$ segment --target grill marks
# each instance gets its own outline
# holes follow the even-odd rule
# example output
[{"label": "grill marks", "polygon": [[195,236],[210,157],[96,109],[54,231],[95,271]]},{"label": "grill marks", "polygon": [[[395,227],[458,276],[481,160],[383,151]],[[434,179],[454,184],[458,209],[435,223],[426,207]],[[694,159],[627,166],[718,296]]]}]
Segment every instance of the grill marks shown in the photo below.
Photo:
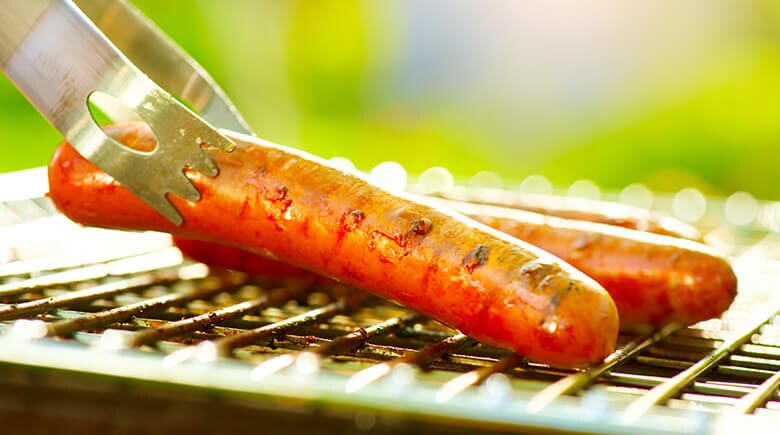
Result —
[{"label": "grill marks", "polygon": [[529,288],[532,288],[541,294],[547,296],[548,304],[545,309],[540,325],[540,329],[545,332],[551,334],[555,333],[559,325],[558,310],[562,300],[574,287],[574,283],[570,279],[564,278],[560,273],[561,267],[554,263],[545,263],[537,261],[531,261],[522,266],[518,272],[519,280],[525,283]]},{"label": "grill marks", "polygon": [[284,231],[284,226],[279,222],[284,219],[290,219],[289,210],[293,202],[288,197],[288,190],[287,186],[281,184],[265,192],[265,199],[274,205],[268,214],[268,219],[273,222],[278,232],[279,231]]},{"label": "grill marks", "polygon": [[339,219],[339,226],[337,236],[337,247],[341,245],[344,239],[347,234],[356,230],[365,219],[365,215],[361,209],[350,209],[341,215]]},{"label": "grill marks", "polygon": [[470,273],[472,273],[478,267],[483,265],[487,263],[489,258],[490,252],[490,248],[484,245],[478,245],[477,247],[467,253],[462,262],[463,267]]},{"label": "grill marks", "polygon": [[248,176],[245,182],[249,185],[245,192],[255,192],[246,197],[243,202],[239,215],[243,217],[258,204],[265,204],[266,218],[273,223],[276,230],[281,231],[285,230],[283,221],[292,219],[290,212],[293,201],[289,196],[289,190],[288,186],[275,180],[272,175],[273,171],[266,166],[263,166]]},{"label": "grill marks", "polygon": [[423,218],[412,220],[412,229],[416,234],[423,235],[429,233],[433,225],[431,220],[423,217]]},{"label": "grill marks", "polygon": [[177,281],[176,272],[170,271],[161,275],[148,274],[112,282],[82,290],[66,293],[62,295],[9,305],[0,308],[0,320],[5,320],[21,318],[26,316],[35,315],[52,311],[56,309],[91,302],[100,298],[113,297],[121,294],[148,288],[154,285],[165,285]]},{"label": "grill marks", "polygon": [[544,279],[560,270],[560,267],[554,264],[535,261],[530,261],[522,266],[519,270],[520,279],[524,280],[530,288],[537,288]]},{"label": "grill marks", "polygon": [[411,254],[414,248],[418,246],[427,235],[430,234],[434,226],[432,221],[426,217],[414,218],[409,222],[407,231],[396,234],[392,234],[388,232],[380,230],[374,230],[369,233],[368,238],[368,250],[378,252],[380,261],[384,263],[392,263],[399,260]]}]

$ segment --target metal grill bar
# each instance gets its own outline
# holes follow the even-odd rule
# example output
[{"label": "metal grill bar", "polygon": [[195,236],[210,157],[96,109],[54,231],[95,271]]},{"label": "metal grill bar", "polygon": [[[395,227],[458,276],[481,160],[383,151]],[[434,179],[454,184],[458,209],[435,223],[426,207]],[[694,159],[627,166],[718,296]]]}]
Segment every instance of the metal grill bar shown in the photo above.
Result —
[{"label": "metal grill bar", "polygon": [[[170,242],[164,243],[159,236],[151,238],[147,235],[145,242],[140,234],[142,241],[133,243],[128,246],[117,246],[109,248],[104,246],[88,254],[81,252],[66,252],[31,258],[23,258],[5,263],[0,263],[0,278],[34,274],[65,269],[69,269],[131,258],[142,254],[160,255],[160,249],[170,247]],[[88,234],[84,234],[84,241],[70,241],[74,243],[102,244],[100,240],[108,230],[97,230],[91,229]],[[67,233],[73,231],[73,228],[78,228],[71,223],[60,230]],[[31,229],[22,234],[35,233]],[[172,248],[173,253],[178,251]]]},{"label": "metal grill bar", "polygon": [[[224,321],[240,317],[246,314],[258,311],[276,302],[278,302],[283,298],[264,295],[256,299],[243,302],[214,311],[208,312],[189,318],[167,323],[159,327],[152,329],[148,329],[137,332],[131,336],[127,343],[127,347],[136,347],[152,343],[177,335],[187,334],[193,331],[209,327]],[[288,292],[282,291],[283,296],[287,296]]]},{"label": "metal grill bar", "polygon": [[232,356],[235,349],[265,340],[282,334],[289,330],[331,317],[343,311],[346,306],[345,300],[339,300],[325,306],[288,318],[284,320],[242,332],[233,336],[228,336],[212,341],[205,341],[195,346],[190,346],[179,350],[167,356],[162,363],[167,366],[175,366],[196,357],[202,361],[213,361],[219,358],[228,358]]},{"label": "metal grill bar", "polygon": [[[182,263],[181,255],[174,247],[161,251],[129,257],[127,259],[90,265],[66,270],[62,272],[49,274],[16,282],[12,282],[5,284],[0,284],[0,297],[14,296],[23,293],[35,291],[45,288],[60,285],[68,285],[115,276],[127,275],[161,269],[167,267],[172,267]],[[123,267],[129,258],[138,266],[131,268]],[[153,263],[147,260],[154,260]]]},{"label": "metal grill bar", "polygon": [[320,308],[308,311],[302,314],[268,325],[260,327],[240,333],[236,335],[222,338],[213,342],[214,347],[214,351],[217,356],[224,356],[231,355],[234,350],[263,340],[283,333],[291,329],[295,328],[339,314],[346,308],[347,304],[345,300],[342,299]]},{"label": "metal grill bar", "polygon": [[456,334],[438,342],[427,346],[422,349],[403,358],[395,362],[397,364],[406,364],[424,366],[430,363],[448,353],[454,352],[467,346],[475,344],[475,340],[469,338],[463,334]]},{"label": "metal grill bar", "polygon": [[749,393],[743,396],[734,406],[732,410],[733,413],[745,414],[750,413],[767,402],[778,389],[780,386],[780,371],[776,372],[758,387]]},{"label": "metal grill bar", "polygon": [[338,354],[344,353],[362,345],[371,338],[379,335],[391,333],[403,327],[408,326],[423,319],[421,315],[415,313],[411,313],[406,315],[389,319],[383,322],[375,324],[365,328],[359,328],[358,330],[336,338],[326,343],[319,345],[307,351],[323,356]]},{"label": "metal grill bar", "polygon": [[684,388],[694,382],[696,378],[711,369],[719,362],[726,357],[751,338],[752,334],[773,318],[778,312],[778,308],[772,308],[768,313],[758,316],[758,320],[748,323],[745,328],[731,339],[726,341],[717,349],[685,370],[679,373],[667,381],[660,384],[630,404],[625,410],[624,419],[628,422],[633,422],[655,405],[660,404],[677,394]]},{"label": "metal grill bar", "polygon": [[[345,391],[350,392],[355,392],[376,381],[390,374],[393,369],[399,367],[406,367],[414,365],[424,366],[441,357],[446,354],[475,343],[475,341],[462,334],[456,334],[438,342],[429,345],[416,352],[411,353],[404,357],[393,361],[378,364],[358,372],[351,377],[345,384]],[[403,368],[398,370],[407,370]]]},{"label": "metal grill bar", "polygon": [[584,372],[575,373],[552,384],[534,396],[529,403],[529,410],[534,413],[538,412],[561,396],[574,393],[586,387],[603,374],[637,355],[654,344],[658,342],[681,329],[683,325],[677,324],[669,324],[647,338],[638,338],[630,342],[607,357],[603,363]]},{"label": "metal grill bar", "polygon": [[259,365],[253,373],[253,380],[258,380],[289,367],[299,361],[307,361],[303,364],[312,364],[320,358],[331,355],[341,354],[365,344],[367,340],[378,335],[390,333],[402,327],[421,320],[422,316],[415,313],[411,313],[404,316],[396,317],[366,328],[362,328],[324,343],[294,354],[284,354],[266,361]]},{"label": "metal grill bar", "polygon": [[216,293],[224,291],[224,287],[216,287],[196,290],[188,293],[172,293],[107,310],[79,317],[53,322],[47,325],[47,335],[51,336],[62,335],[68,335],[78,331],[119,322],[150,310],[174,306],[198,298],[210,297]]},{"label": "metal grill bar", "polygon": [[527,361],[525,358],[517,354],[512,354],[503,358],[492,365],[471,371],[457,377],[442,385],[436,394],[435,400],[439,403],[444,403],[463,391],[472,386],[478,385],[491,376],[498,373],[503,373],[518,366],[520,364]]},{"label": "metal grill bar", "polygon": [[177,271],[168,271],[168,273],[160,273],[144,275],[102,285],[53,297],[0,307],[0,320],[9,320],[51,311],[57,308],[70,306],[102,298],[111,297],[127,292],[138,290],[155,285],[170,284],[178,280]]}]

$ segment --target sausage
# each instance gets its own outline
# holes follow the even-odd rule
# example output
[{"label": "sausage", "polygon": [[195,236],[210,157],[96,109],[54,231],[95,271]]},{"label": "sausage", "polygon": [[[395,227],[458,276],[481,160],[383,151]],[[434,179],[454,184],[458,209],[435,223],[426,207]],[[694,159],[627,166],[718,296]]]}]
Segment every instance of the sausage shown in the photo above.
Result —
[{"label": "sausage", "polygon": [[244,250],[226,246],[220,244],[187,238],[179,236],[173,236],[173,241],[176,247],[186,256],[194,260],[207,264],[211,266],[241,271],[253,276],[279,280],[294,279],[306,284],[321,282],[327,279],[318,275],[295,266],[248,252]]},{"label": "sausage", "polygon": [[485,188],[480,189],[468,188],[455,188],[447,192],[438,193],[440,197],[451,200],[512,208],[561,218],[587,221],[697,241],[702,241],[702,235],[696,228],[686,223],[668,216],[658,215],[642,209],[606,201],[600,201],[581,198],[564,198],[552,195],[526,193],[522,194],[508,194],[502,190]]},{"label": "sausage", "polygon": [[618,308],[621,326],[630,326],[648,324],[657,326],[674,321],[689,324],[718,316],[730,306],[737,294],[737,278],[728,261],[717,254],[708,246],[694,241],[597,223],[558,218],[524,211],[484,205],[440,200],[441,206],[447,206],[491,227],[552,253],[596,280],[610,293]]},{"label": "sausage", "polygon": [[[621,325],[625,327],[644,325],[658,326],[671,322],[690,324],[719,315],[729,307],[736,295],[737,279],[727,260],[717,255],[706,245],[686,240],[601,224],[558,218],[506,208],[444,200],[438,200],[439,204],[464,214],[493,228],[550,252],[593,278],[609,292],[617,306]],[[253,273],[242,263],[224,261],[235,254],[219,257],[227,248],[215,246],[210,250],[208,242],[199,242],[202,251],[194,254],[196,259],[212,264],[220,260],[224,266]],[[292,277],[306,272],[290,270]],[[256,261],[270,261],[257,256]]]},{"label": "sausage", "polygon": [[[176,227],[80,155],[67,143],[58,147],[49,166],[50,197],[63,213],[80,224],[120,229],[157,230],[222,243],[295,265],[390,299],[432,317],[484,343],[513,350],[533,360],[559,367],[581,367],[601,360],[614,349],[618,330],[617,310],[609,294],[592,279],[548,253],[453,212],[380,189],[358,173],[343,170],[309,154],[228,131],[238,148],[229,154],[212,147],[203,147],[221,169],[217,178],[186,171],[202,196],[197,204],[174,196],[169,199],[184,217],[184,225]],[[107,133],[129,147],[153,141],[152,134],[145,125],[131,124],[107,128]]]}]

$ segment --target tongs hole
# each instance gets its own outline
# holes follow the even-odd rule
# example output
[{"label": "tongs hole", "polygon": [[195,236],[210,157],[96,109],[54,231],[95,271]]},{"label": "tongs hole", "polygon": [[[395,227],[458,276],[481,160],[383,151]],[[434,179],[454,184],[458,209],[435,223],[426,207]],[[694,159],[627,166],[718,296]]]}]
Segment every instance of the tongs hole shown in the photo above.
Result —
[{"label": "tongs hole", "polygon": [[[106,134],[113,137],[111,125],[129,122],[148,125],[136,111],[123,104],[120,100],[109,94],[99,91],[93,91],[87,99],[87,103],[90,114],[96,124],[102,127]],[[146,135],[123,137],[114,137],[117,141],[119,145],[134,151],[146,153],[152,153],[158,147],[158,141],[151,128],[148,129],[153,133],[150,139],[147,135],[148,140],[136,140],[140,137],[144,137]]]}]

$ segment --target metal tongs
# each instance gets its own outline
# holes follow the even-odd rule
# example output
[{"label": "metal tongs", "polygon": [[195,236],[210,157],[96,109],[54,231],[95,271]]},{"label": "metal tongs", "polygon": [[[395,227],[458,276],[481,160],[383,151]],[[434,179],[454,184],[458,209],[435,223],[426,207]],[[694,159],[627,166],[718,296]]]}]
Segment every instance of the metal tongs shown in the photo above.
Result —
[{"label": "metal tongs", "polygon": [[[218,168],[200,147],[203,143],[231,152],[235,144],[213,126],[253,134],[233,105],[209,75],[136,9],[122,0],[0,0],[0,68],[42,114],[80,153],[174,223],[180,225],[184,220],[165,196],[169,193],[194,201],[200,200],[200,193],[184,174],[183,168],[191,168],[210,176],[217,176]],[[125,147],[103,133],[90,112],[88,102],[93,103],[116,121],[139,117],[151,127],[159,143],[153,152],[141,152]],[[200,117],[173,97],[172,92],[200,113]]]}]

